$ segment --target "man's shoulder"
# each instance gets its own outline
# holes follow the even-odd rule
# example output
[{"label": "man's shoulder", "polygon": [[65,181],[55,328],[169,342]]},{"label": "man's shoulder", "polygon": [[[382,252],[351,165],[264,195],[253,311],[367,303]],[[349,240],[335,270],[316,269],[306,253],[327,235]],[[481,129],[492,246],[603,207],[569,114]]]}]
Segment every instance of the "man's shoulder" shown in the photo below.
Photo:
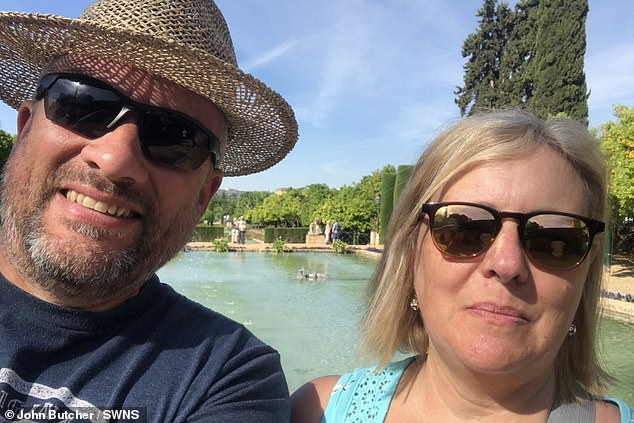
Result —
[{"label": "man's shoulder", "polygon": [[[57,396],[60,386],[73,393],[79,401],[111,407],[141,407],[147,410],[150,421],[185,421],[188,416],[197,416],[200,420],[225,413],[247,416],[240,421],[252,421],[249,416],[263,403],[271,413],[285,414],[288,410],[288,394],[277,351],[259,340],[242,325],[190,299],[152,277],[137,296],[115,310],[103,313],[73,312],[40,304],[42,310],[35,316],[28,315],[18,319],[13,318],[0,328],[0,341],[8,341],[0,357],[0,370],[7,368],[4,383],[0,371],[0,389],[37,383]],[[28,400],[39,405],[39,399],[34,397]]]}]

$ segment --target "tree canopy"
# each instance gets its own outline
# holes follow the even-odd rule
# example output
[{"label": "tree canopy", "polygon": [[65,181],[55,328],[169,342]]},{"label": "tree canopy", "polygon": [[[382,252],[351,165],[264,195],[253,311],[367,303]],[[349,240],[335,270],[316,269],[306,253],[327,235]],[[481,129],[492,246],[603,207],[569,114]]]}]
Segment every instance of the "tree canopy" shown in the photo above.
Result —
[{"label": "tree canopy", "polygon": [[370,175],[363,177],[360,182],[337,189],[330,188],[324,184],[312,184],[305,187],[284,189],[273,193],[267,192],[240,192],[232,193],[222,190],[213,197],[203,219],[212,222],[223,222],[222,217],[226,215],[234,216],[243,215],[251,223],[265,226],[306,227],[315,219],[325,222],[337,220],[346,231],[368,232],[374,228],[377,218],[375,198],[380,189],[381,177],[383,172],[395,173],[395,167],[387,164],[382,170],[376,170]]},{"label": "tree canopy", "polygon": [[15,140],[15,136],[11,135],[4,130],[0,129],[0,167],[3,167],[9,156],[13,146]]},{"label": "tree canopy", "polygon": [[615,112],[617,120],[604,123],[601,127],[600,143],[609,163],[610,173],[610,191],[616,214],[615,218],[620,221],[634,218],[634,109],[621,105],[615,105]]},{"label": "tree canopy", "polygon": [[483,0],[483,5],[476,15],[480,17],[478,30],[468,36],[463,45],[462,54],[468,60],[464,66],[464,85],[456,89],[456,101],[463,116],[483,110],[517,107],[528,109],[543,119],[558,115],[565,115],[587,124],[588,112],[587,102],[588,94],[583,68],[586,43],[585,25],[588,8],[587,0],[520,0],[511,11],[506,1],[498,4],[497,0]]},{"label": "tree canopy", "polygon": [[534,71],[535,89],[531,109],[536,115],[546,118],[562,113],[574,119],[587,124],[588,120],[588,110],[587,101],[588,97],[584,67],[584,57],[586,49],[586,35],[585,26],[588,9],[587,0],[539,0],[539,16],[537,22],[537,31],[535,45],[535,60]]},{"label": "tree canopy", "polygon": [[456,101],[460,108],[462,115],[469,115],[478,110],[499,108],[504,105],[506,101],[503,97],[502,82],[505,78],[501,74],[501,65],[504,58],[506,43],[510,36],[508,33],[512,27],[510,20],[510,12],[507,3],[497,7],[496,0],[484,0],[484,4],[477,14],[480,18],[479,29],[476,33],[469,34],[463,45],[462,52],[462,57],[468,57],[468,61],[464,66],[464,87],[457,89],[456,94],[458,94]]}]

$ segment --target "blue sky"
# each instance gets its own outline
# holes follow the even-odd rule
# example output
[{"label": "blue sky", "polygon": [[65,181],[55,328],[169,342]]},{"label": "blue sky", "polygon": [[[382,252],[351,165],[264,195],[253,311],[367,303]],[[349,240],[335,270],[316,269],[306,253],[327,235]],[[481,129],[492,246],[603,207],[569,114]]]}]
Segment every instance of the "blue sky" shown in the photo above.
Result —
[{"label": "blue sky", "polygon": [[[412,164],[438,131],[458,118],[460,113],[454,102],[454,88],[462,83],[464,59],[461,55],[462,42],[478,25],[477,10],[482,4],[481,0],[272,0],[216,0],[230,27],[240,67],[263,81],[284,96],[294,108],[299,124],[300,138],[295,148],[281,163],[266,171],[250,176],[225,178],[222,188],[271,191],[280,187],[302,187],[312,183],[324,183],[334,188],[359,182],[362,177],[386,165]],[[613,105],[618,103],[634,108],[634,26],[630,24],[634,11],[634,2],[630,0],[590,0],[587,27],[586,76],[589,89],[590,126],[595,128],[614,118]],[[92,2],[83,0],[53,2],[49,0],[2,0],[1,10],[47,13],[76,17]],[[0,128],[15,134],[15,112],[3,103],[0,107]]]}]

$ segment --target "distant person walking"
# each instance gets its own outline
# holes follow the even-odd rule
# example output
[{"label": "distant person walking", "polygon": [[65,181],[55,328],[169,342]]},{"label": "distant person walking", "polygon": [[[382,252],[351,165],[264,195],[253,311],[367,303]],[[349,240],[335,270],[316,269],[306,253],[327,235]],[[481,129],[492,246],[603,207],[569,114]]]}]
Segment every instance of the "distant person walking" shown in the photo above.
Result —
[{"label": "distant person walking", "polygon": [[336,219],[332,227],[332,237],[334,241],[339,240],[340,238],[341,227],[338,221]]}]

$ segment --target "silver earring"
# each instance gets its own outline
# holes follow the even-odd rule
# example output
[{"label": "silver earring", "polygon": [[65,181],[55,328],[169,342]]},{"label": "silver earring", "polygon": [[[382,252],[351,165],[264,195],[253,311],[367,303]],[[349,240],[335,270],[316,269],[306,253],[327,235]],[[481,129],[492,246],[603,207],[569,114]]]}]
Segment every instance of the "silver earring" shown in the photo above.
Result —
[{"label": "silver earring", "polygon": [[419,304],[417,298],[413,298],[410,302],[410,304],[409,305],[412,310],[417,311],[419,310]]},{"label": "silver earring", "polygon": [[573,323],[572,322],[568,330],[568,336],[570,337],[575,335],[577,331],[576,325]]}]

